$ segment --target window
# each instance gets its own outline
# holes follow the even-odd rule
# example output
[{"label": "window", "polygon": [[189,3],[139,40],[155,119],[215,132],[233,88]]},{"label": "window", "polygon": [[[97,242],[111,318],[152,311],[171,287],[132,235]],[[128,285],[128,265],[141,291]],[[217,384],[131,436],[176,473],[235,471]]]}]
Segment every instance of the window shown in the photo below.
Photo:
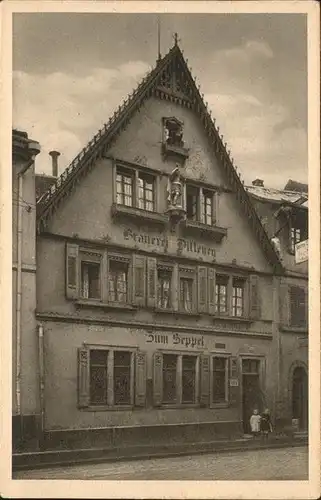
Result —
[{"label": "window", "polygon": [[139,185],[138,194],[138,208],[149,211],[154,211],[154,200],[155,194],[154,183],[154,179],[151,175],[139,174],[138,181],[138,187]]},{"label": "window", "polygon": [[212,403],[223,403],[227,401],[227,374],[228,364],[227,366],[228,359],[224,357],[213,357],[212,360]]},{"label": "window", "polygon": [[178,356],[171,354],[164,354],[163,357],[163,403],[172,403],[176,402],[177,394],[176,396],[177,388],[177,364]]},{"label": "window", "polygon": [[260,360],[256,359],[243,359],[242,362],[242,373],[245,374],[250,374],[255,375],[259,374],[260,368]]},{"label": "window", "polygon": [[90,351],[90,404],[95,405],[103,405],[107,404],[107,363],[108,351],[104,350],[94,350],[94,349]]},{"label": "window", "polygon": [[232,299],[232,315],[236,317],[242,317],[244,314],[244,280],[237,278],[233,278]]},{"label": "window", "polygon": [[191,278],[187,278],[183,277],[185,278],[180,278],[180,309],[183,311],[188,312],[192,312],[193,310],[193,299],[194,301],[193,292],[193,279]]},{"label": "window", "polygon": [[123,205],[129,207],[134,207],[151,212],[155,211],[155,176],[150,174],[138,171],[134,169],[127,169],[117,166],[116,169],[116,201],[117,205]]},{"label": "window", "polygon": [[290,286],[290,326],[302,328],[306,326],[307,321],[306,320],[307,316],[306,299],[306,293],[304,288],[299,287],[295,286]]},{"label": "window", "polygon": [[226,314],[227,312],[227,297],[228,277],[226,276],[218,275],[216,276],[215,293],[215,312],[218,314]]},{"label": "window", "polygon": [[169,404],[195,404],[197,399],[198,362],[197,364],[198,357],[194,355],[177,354],[163,353],[165,354],[157,353],[161,355],[163,360],[162,365],[162,390],[161,403],[166,405]]},{"label": "window", "polygon": [[187,186],[186,189],[186,214],[188,219],[195,221],[198,219],[198,204],[199,192],[198,188],[197,188],[193,186]]},{"label": "window", "polygon": [[178,147],[182,147],[184,146],[183,137],[183,125],[180,121],[175,118],[167,118],[169,119],[165,119],[165,126],[164,124],[165,132],[165,140],[167,144]]},{"label": "window", "polygon": [[81,261],[81,294],[82,298],[89,299],[99,299],[101,294],[100,291],[100,263]]},{"label": "window", "polygon": [[115,351],[114,354],[114,405],[130,404],[131,400],[131,353],[124,351]]},{"label": "window", "polygon": [[109,290],[109,301],[113,302],[126,303],[128,300],[128,262],[118,261],[119,260],[109,259],[109,274],[108,278]]},{"label": "window", "polygon": [[116,200],[117,204],[128,206],[133,206],[133,194],[134,180],[133,171],[121,169],[117,168],[116,179]]},{"label": "window", "polygon": [[299,228],[290,227],[290,246],[291,252],[295,253],[295,245],[301,241],[301,229]]},{"label": "window", "polygon": [[170,309],[172,305],[171,302],[171,294],[172,274],[172,270],[165,268],[158,268],[157,272],[158,282],[158,308],[165,309]]},{"label": "window", "polygon": [[187,356],[183,355],[182,358],[182,403],[194,403],[196,394],[196,356]]},{"label": "window", "polygon": [[203,191],[202,207],[201,222],[208,225],[212,225],[213,223],[213,196],[214,196],[213,192],[205,191]]}]

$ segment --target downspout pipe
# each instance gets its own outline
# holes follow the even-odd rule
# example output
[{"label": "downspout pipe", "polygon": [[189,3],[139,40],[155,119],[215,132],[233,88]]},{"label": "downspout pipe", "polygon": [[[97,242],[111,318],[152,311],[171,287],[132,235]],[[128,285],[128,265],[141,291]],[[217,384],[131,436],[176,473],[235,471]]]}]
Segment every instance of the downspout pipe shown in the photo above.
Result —
[{"label": "downspout pipe", "polygon": [[16,295],[17,299],[16,308],[16,375],[15,385],[16,407],[17,414],[20,420],[20,435],[22,436],[23,430],[21,404],[21,328],[22,294],[22,256],[23,234],[23,207],[20,201],[23,197],[23,181],[24,175],[34,163],[35,157],[40,151],[39,143],[32,141],[28,141],[28,153],[29,159],[22,169],[18,174],[18,203],[17,226],[17,264],[16,287]]},{"label": "downspout pipe", "polygon": [[38,332],[38,352],[39,374],[39,378],[40,412],[40,427],[39,431],[40,439],[40,449],[43,449],[44,439],[44,427],[45,429],[44,414],[45,410],[44,405],[44,330],[43,326],[40,322],[37,326]]}]

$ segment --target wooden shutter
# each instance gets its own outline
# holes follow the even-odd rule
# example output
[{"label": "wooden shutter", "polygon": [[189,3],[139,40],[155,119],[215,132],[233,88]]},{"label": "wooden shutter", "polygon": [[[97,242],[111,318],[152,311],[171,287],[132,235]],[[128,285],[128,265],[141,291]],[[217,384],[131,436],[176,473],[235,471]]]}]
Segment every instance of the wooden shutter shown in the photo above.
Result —
[{"label": "wooden shutter", "polygon": [[172,308],[174,311],[178,311],[179,282],[178,264],[174,264],[172,274],[172,285],[171,283],[172,288],[172,292],[171,296],[172,300]]},{"label": "wooden shutter", "polygon": [[157,303],[157,262],[156,258],[152,257],[148,257],[147,260],[147,303],[148,307],[156,308]]},{"label": "wooden shutter", "polygon": [[162,402],[163,376],[163,357],[161,352],[155,352],[153,358],[153,400],[154,406],[161,406]]},{"label": "wooden shutter", "polygon": [[197,288],[198,308],[198,312],[205,313],[207,312],[207,268],[202,266],[198,266],[197,280]]},{"label": "wooden shutter", "polygon": [[284,326],[289,326],[290,322],[290,309],[289,292],[289,288],[288,284],[284,283],[281,283],[280,286],[280,298],[279,296],[280,302],[279,300],[280,306],[280,324]]},{"label": "wooden shutter", "polygon": [[105,250],[102,256],[101,263],[101,294],[103,304],[108,302],[108,284],[109,286],[108,279],[108,255],[106,250]]},{"label": "wooden shutter", "polygon": [[145,284],[146,280],[145,273],[145,258],[146,257],[134,254],[133,257],[133,299],[133,304],[140,306],[145,306]]},{"label": "wooden shutter", "polygon": [[208,268],[208,311],[209,313],[214,315],[215,313],[215,269],[211,268]]},{"label": "wooden shutter", "polygon": [[74,299],[78,298],[79,294],[79,249],[78,245],[74,244],[67,243],[66,246],[66,296],[70,299]]},{"label": "wooden shutter", "polygon": [[210,387],[210,356],[208,355],[201,355],[200,358],[200,384],[201,388],[200,393],[200,402],[201,406],[207,406],[209,405]]},{"label": "wooden shutter", "polygon": [[228,394],[229,402],[231,406],[238,406],[240,399],[240,382],[239,365],[239,361],[237,357],[229,357],[229,365]]},{"label": "wooden shutter", "polygon": [[78,351],[78,406],[81,408],[90,406],[89,405],[90,396],[89,392],[90,380],[89,381],[90,375],[90,350],[87,348],[79,348]]},{"label": "wooden shutter", "polygon": [[219,192],[215,192],[213,195],[213,225],[217,226],[219,225],[218,221],[219,209]]},{"label": "wooden shutter", "polygon": [[259,277],[256,275],[250,275],[249,280],[249,315],[251,319],[259,319],[261,315],[261,299],[260,294]]},{"label": "wooden shutter", "polygon": [[135,352],[135,405],[140,407],[144,407],[146,403],[146,353],[141,351]]}]

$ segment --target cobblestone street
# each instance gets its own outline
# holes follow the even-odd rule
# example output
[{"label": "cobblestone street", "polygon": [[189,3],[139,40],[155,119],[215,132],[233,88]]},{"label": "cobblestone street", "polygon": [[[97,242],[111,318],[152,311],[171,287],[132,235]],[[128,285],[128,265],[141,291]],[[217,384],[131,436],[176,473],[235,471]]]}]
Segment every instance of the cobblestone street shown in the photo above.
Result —
[{"label": "cobblestone street", "polygon": [[122,462],[93,464],[48,468],[40,470],[21,471],[13,473],[13,479],[62,479],[69,480],[73,479],[106,480],[308,480],[308,447],[303,447],[291,448],[273,449],[239,452],[234,452],[163,458]]}]

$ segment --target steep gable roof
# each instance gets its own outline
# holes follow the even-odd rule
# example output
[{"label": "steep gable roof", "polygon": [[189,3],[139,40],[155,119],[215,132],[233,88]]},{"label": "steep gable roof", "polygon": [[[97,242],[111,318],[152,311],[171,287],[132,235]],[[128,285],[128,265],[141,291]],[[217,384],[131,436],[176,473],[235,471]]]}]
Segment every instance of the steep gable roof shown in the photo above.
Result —
[{"label": "steep gable roof", "polygon": [[70,165],[61,175],[50,189],[41,196],[37,203],[37,228],[38,232],[45,230],[49,219],[62,201],[88,172],[92,169],[99,158],[104,156],[121,131],[126,127],[134,113],[139,109],[147,98],[153,95],[161,99],[169,100],[194,111],[199,117],[213,149],[227,175],[230,185],[235,192],[243,212],[250,224],[268,260],[277,272],[282,272],[283,268],[280,260],[262,224],[240,177],[235,168],[228,152],[213,119],[195,82],[177,42],[163,58],[158,59],[156,66],[142,81],[127,99],[122,103],[114,114],[104,126],[75,158]]}]

